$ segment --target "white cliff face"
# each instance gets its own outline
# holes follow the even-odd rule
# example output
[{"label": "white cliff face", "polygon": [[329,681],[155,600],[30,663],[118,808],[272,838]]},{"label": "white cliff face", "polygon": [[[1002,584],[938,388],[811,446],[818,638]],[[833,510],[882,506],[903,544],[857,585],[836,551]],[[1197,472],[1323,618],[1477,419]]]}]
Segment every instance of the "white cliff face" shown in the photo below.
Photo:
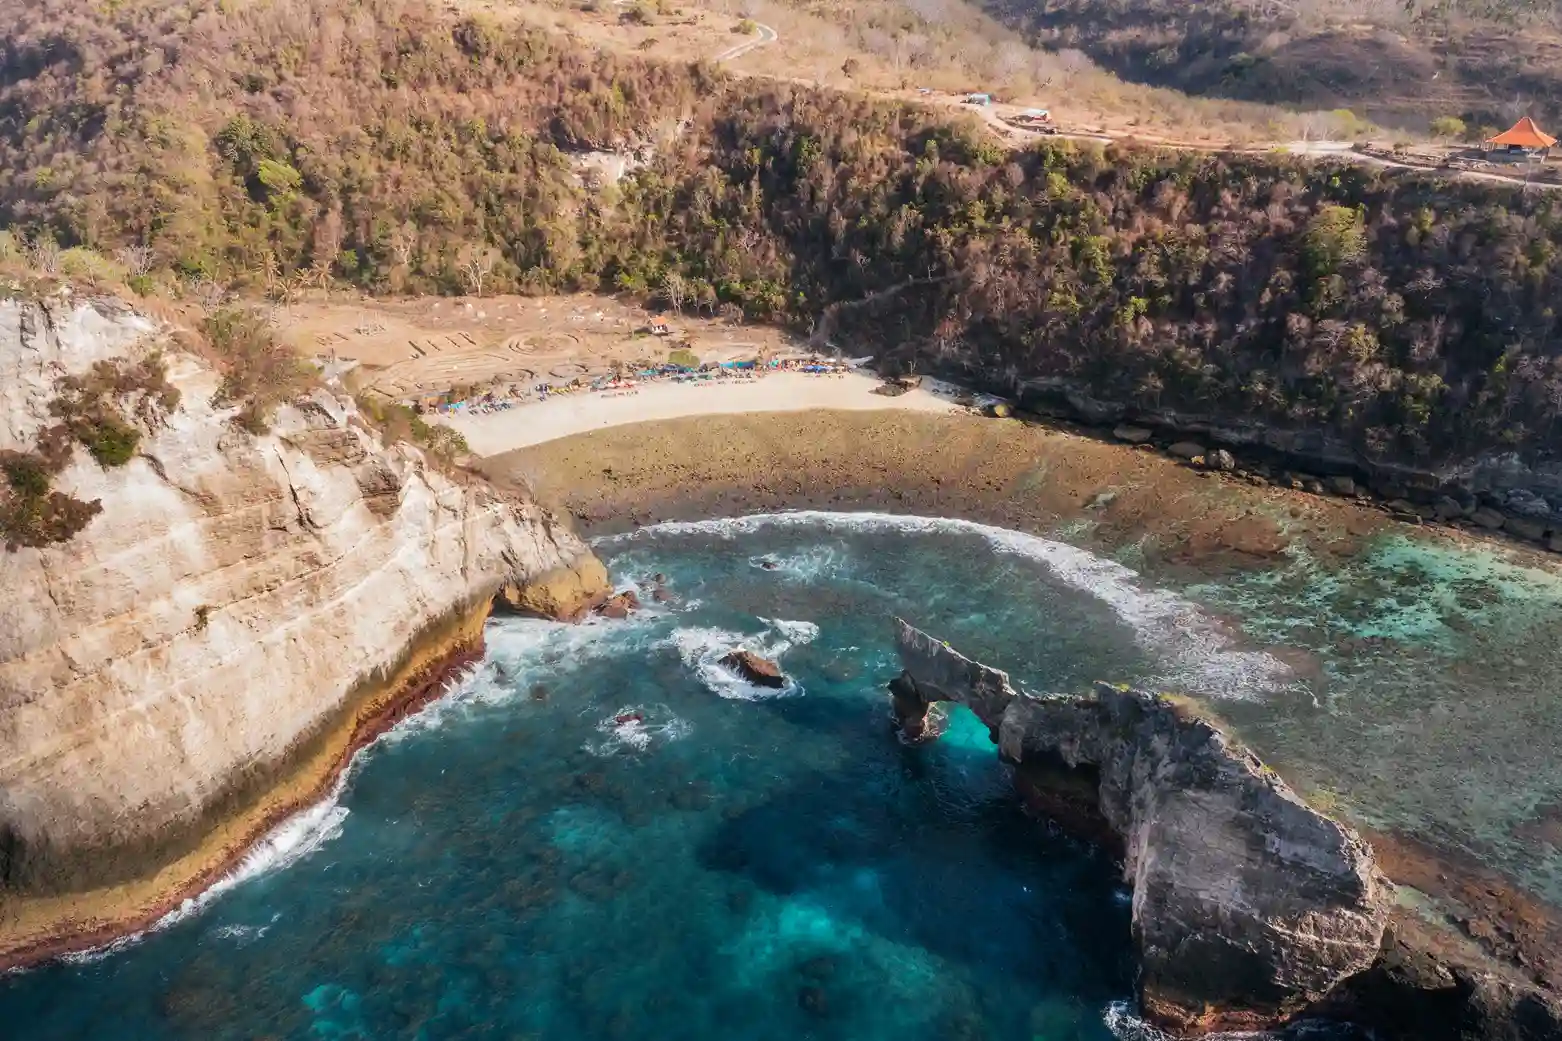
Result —
[{"label": "white cliff face", "polygon": [[[210,404],[219,376],[190,355],[167,354],[169,380],[181,391],[181,403],[125,467],[105,470],[79,448],[55,487],[82,500],[101,500],[103,512],[67,544],[0,554],[0,798],[0,882],[31,886],[58,856],[137,843],[197,821],[236,782],[273,767],[304,737],[347,709],[354,690],[394,670],[417,634],[489,597],[499,585],[570,565],[588,551],[537,506],[503,500],[481,483],[442,476],[406,446],[387,447],[358,419],[349,400],[324,393],[278,412],[270,435],[252,437]],[[0,448],[26,449],[47,418],[55,380],[104,358],[154,350],[154,325],[111,302],[53,306],[0,302]]]}]

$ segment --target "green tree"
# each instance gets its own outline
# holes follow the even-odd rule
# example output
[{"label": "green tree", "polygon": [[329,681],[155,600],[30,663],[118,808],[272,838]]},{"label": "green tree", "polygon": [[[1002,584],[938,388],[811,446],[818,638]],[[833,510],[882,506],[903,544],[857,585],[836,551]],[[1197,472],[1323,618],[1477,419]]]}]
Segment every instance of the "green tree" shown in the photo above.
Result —
[{"label": "green tree", "polygon": [[1343,266],[1356,262],[1366,253],[1367,237],[1363,212],[1360,208],[1330,204],[1322,207],[1309,220],[1304,236],[1304,256],[1309,269],[1314,278],[1321,279],[1337,274]]}]

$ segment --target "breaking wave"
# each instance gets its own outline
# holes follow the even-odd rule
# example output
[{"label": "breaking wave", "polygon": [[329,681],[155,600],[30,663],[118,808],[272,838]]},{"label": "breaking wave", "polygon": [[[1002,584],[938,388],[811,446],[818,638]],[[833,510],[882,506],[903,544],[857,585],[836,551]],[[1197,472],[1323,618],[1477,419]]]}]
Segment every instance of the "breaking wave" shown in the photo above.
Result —
[{"label": "breaking wave", "polygon": [[693,730],[688,722],[677,716],[665,705],[651,706],[629,705],[600,720],[595,728],[603,737],[601,741],[588,742],[583,748],[594,755],[605,758],[624,752],[641,752],[650,749],[654,743],[676,741],[688,736]]},{"label": "breaking wave", "polygon": [[753,684],[722,663],[721,659],[733,650],[742,649],[771,660],[777,660],[791,647],[812,642],[819,634],[818,627],[811,622],[761,619],[768,627],[765,632],[749,635],[721,629],[698,627],[677,628],[670,634],[669,640],[683,661],[708,689],[722,698],[753,701],[800,695],[804,689],[789,675],[783,687],[773,688]]},{"label": "breaking wave", "polygon": [[[324,799],[292,815],[255,843],[224,877],[162,916],[148,928],[116,938],[108,944],[60,956],[60,960],[72,964],[92,963],[114,955],[150,935],[195,916],[227,892],[248,881],[289,867],[341,835],[349,811],[341,802],[354,773],[377,745],[405,740],[412,735],[441,727],[452,712],[461,712],[475,704],[494,704],[517,696],[517,681],[524,681],[530,672],[557,672],[561,662],[579,660],[581,656],[622,650],[626,639],[638,638],[644,627],[630,623],[599,620],[577,625],[520,619],[509,619],[490,625],[486,635],[489,651],[484,663],[453,679],[439,696],[379,735],[356,753]],[[246,927],[223,927],[218,933],[225,938],[241,937]],[[515,667],[504,680],[507,661]]]},{"label": "breaking wave", "polygon": [[[1351,1025],[1319,1021],[1302,1021],[1288,1025],[1283,1031],[1219,1031],[1203,1035],[1206,1041],[1353,1041],[1361,1036]],[[1117,1041],[1176,1041],[1176,1037],[1149,1024],[1138,1016],[1128,1001],[1111,1002],[1103,1013],[1103,1022]]]},{"label": "breaking wave", "polygon": [[787,553],[757,555],[749,558],[749,565],[794,580],[808,582],[838,578],[849,563],[847,555],[837,547],[827,546],[815,546]]},{"label": "breaking wave", "polygon": [[[185,900],[146,929],[120,937],[103,946],[60,956],[60,960],[72,964],[83,964],[99,961],[134,945],[151,933],[166,929],[199,913],[225,893],[250,880],[290,866],[340,835],[349,811],[339,803],[353,767],[359,760],[355,757],[353,764],[343,772],[326,798],[285,820],[250,848],[231,870],[208,888]],[[236,935],[230,928],[229,936]]]},{"label": "breaking wave", "polygon": [[768,528],[823,530],[842,533],[963,534],[982,538],[996,551],[1040,562],[1063,583],[1099,598],[1133,632],[1138,643],[1162,662],[1163,674],[1153,678],[1155,683],[1217,698],[1248,698],[1295,686],[1296,676],[1284,662],[1269,653],[1240,649],[1234,636],[1193,603],[1168,590],[1142,587],[1137,571],[1074,546],[1020,532],[964,520],[877,513],[800,511],[690,522],[664,522],[621,535],[601,537],[595,544],[611,545],[659,535],[697,535],[733,539]]}]

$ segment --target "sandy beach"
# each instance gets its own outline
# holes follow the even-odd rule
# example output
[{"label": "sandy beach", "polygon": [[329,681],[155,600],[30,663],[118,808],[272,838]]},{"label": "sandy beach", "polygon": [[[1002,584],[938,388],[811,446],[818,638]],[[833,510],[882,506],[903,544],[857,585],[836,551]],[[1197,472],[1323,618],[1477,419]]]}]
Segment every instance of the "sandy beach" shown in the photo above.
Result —
[{"label": "sandy beach", "polygon": [[491,413],[439,417],[439,421],[462,433],[475,455],[490,456],[622,425],[706,415],[725,415],[766,412],[903,410],[941,414],[960,410],[949,397],[920,388],[894,398],[872,393],[881,381],[860,373],[826,376],[784,371],[751,381],[644,384],[631,394],[620,391],[581,392]]},{"label": "sandy beach", "polygon": [[[1349,552],[1360,537],[1387,523],[1386,515],[1345,500],[1311,496],[1276,487],[1261,488],[1200,473],[1147,448],[1133,448],[1021,421],[921,409],[870,412],[823,408],[805,412],[694,416],[557,438],[485,459],[481,469],[501,485],[516,481],[556,508],[569,512],[587,534],[614,534],[659,520],[693,520],[790,509],[851,509],[961,518],[1041,535],[1087,519],[1090,533],[1076,536],[1092,549],[1110,553],[1134,544],[1150,567],[1157,563],[1193,564],[1206,573],[1225,563],[1240,567],[1264,566],[1301,538],[1317,553]],[[938,407],[943,401],[925,392],[915,392]]]}]

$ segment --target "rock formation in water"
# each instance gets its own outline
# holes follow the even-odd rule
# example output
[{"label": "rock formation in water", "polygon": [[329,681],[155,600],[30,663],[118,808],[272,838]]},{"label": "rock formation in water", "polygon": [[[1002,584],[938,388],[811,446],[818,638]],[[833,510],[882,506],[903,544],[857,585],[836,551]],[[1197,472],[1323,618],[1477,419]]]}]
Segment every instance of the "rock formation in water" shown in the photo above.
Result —
[{"label": "rock formation in water", "polygon": [[736,673],[748,682],[760,686],[778,689],[783,688],[787,681],[778,664],[746,650],[736,649],[720,658],[720,664]]},{"label": "rock formation in water", "polygon": [[[180,404],[159,422],[145,424],[134,457],[109,469],[79,450],[53,481],[59,490],[102,510],[69,541],[0,553],[0,967],[70,948],[146,922],[212,879],[272,823],[323,793],[351,750],[438,688],[449,669],[480,653],[484,619],[497,592],[522,609],[563,616],[579,613],[608,592],[602,566],[570,531],[534,503],[504,499],[469,474],[439,472],[413,447],[385,445],[345,397],[322,390],[277,411],[268,434],[246,433],[214,399],[221,377],[191,354],[169,352],[164,359]],[[143,356],[162,339],[155,325],[112,300],[76,303],[0,302],[0,452],[27,452],[47,426],[60,377],[85,373],[99,360]]]},{"label": "rock formation in water", "polygon": [[1220,730],[1164,697],[1102,685],[1093,696],[1045,698],[1017,693],[1004,673],[967,659],[932,637],[898,621],[898,646],[904,671],[892,686],[895,712],[908,738],[925,734],[930,704],[941,700],[966,704],[989,728],[1004,758],[1015,765],[1018,784],[1055,806],[1114,842],[1133,892],[1131,921],[1141,964],[1140,1001],[1147,1019],[1181,1033],[1278,1024],[1313,1005],[1378,957],[1392,899],[1391,886],[1378,874],[1370,847],[1348,828],[1310,808],[1256,758],[1233,744]]}]

